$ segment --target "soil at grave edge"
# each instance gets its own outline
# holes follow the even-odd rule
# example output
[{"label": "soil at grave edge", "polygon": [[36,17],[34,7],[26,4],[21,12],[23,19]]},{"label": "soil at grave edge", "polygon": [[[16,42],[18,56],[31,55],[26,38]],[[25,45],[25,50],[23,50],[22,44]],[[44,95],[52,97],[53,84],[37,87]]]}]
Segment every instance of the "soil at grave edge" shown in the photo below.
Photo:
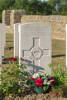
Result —
[{"label": "soil at grave edge", "polygon": [[0,99],[1,100],[67,100],[67,98],[64,98],[64,96],[63,92],[56,90],[52,91],[42,94],[37,94],[33,91],[30,89],[26,89],[21,96],[17,96],[13,94],[12,95],[8,97],[8,96],[3,97],[5,98]]}]

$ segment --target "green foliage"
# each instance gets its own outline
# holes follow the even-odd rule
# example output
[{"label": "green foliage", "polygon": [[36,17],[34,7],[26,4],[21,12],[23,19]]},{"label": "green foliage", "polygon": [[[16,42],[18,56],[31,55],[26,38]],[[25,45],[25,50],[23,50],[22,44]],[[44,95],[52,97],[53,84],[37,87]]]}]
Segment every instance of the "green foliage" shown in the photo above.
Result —
[{"label": "green foliage", "polygon": [[64,65],[63,67],[61,64],[57,64],[57,67],[55,67],[51,64],[50,66],[52,70],[52,74],[56,81],[55,83],[55,87],[53,88],[59,88],[64,89],[62,88],[66,86],[67,88],[67,71]]},{"label": "green foliage", "polygon": [[43,87],[39,87],[35,86],[34,91],[39,94],[44,92]]},{"label": "green foliage", "polygon": [[14,6],[15,4],[14,8],[17,9],[26,9],[28,5],[28,0],[15,0],[15,2]]},{"label": "green foliage", "polygon": [[[10,62],[8,66],[5,68],[5,66],[2,70],[1,80],[2,82],[0,88],[1,93],[6,94],[4,95],[8,95],[13,94],[13,93],[18,95],[22,93],[22,91],[24,88],[25,79],[27,75],[27,73],[24,73],[24,72],[21,68],[20,69],[18,64],[17,61],[13,61],[11,62]],[[20,84],[22,81],[23,84],[22,85]],[[24,66],[25,65],[21,66],[24,67]]]},{"label": "green foliage", "polygon": [[27,14],[32,14],[37,15],[35,14],[39,15],[42,14],[43,15],[47,15],[52,13],[52,8],[49,4],[45,2],[41,2],[40,0],[30,0],[29,3],[28,7],[27,8]]},{"label": "green foliage", "polygon": [[[67,10],[66,12],[67,6],[67,0],[49,0],[48,3],[48,4],[52,6],[53,8],[52,14],[65,15],[67,15]],[[56,8],[56,6],[57,7],[57,11]],[[57,3],[57,6],[56,5]]]}]

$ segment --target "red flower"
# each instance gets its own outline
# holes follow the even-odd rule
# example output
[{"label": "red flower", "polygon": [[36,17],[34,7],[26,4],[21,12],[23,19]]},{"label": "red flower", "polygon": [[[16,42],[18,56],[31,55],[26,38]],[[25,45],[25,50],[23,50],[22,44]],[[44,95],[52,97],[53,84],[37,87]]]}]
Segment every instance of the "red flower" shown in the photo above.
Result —
[{"label": "red flower", "polygon": [[38,87],[43,85],[43,80],[40,78],[38,78],[35,82],[35,83]]},{"label": "red flower", "polygon": [[11,58],[12,61],[16,61],[18,59],[14,58]]},{"label": "red flower", "polygon": [[53,85],[55,82],[54,78],[50,78],[52,79],[49,79],[51,85]]},{"label": "red flower", "polygon": [[31,81],[35,79],[33,77],[29,79],[31,80]]}]

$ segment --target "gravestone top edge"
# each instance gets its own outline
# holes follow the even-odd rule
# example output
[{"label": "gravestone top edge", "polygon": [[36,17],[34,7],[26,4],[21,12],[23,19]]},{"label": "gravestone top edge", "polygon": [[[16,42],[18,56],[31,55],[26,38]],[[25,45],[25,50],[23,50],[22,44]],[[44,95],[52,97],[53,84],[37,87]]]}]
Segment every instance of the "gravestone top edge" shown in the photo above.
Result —
[{"label": "gravestone top edge", "polygon": [[24,25],[35,24],[39,24],[51,27],[51,24],[46,24],[42,22],[30,22],[26,23],[16,23],[13,25],[22,25],[20,26]]}]

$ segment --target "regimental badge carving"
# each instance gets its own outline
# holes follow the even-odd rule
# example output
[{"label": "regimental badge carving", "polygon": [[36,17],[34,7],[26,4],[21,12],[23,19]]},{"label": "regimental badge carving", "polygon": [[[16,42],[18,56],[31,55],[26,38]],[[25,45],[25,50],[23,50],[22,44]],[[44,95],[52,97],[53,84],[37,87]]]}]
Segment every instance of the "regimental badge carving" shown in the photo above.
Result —
[{"label": "regimental badge carving", "polygon": [[39,47],[35,48],[34,46],[31,50],[31,54],[34,59],[38,60],[42,57],[43,53],[43,50]]},{"label": "regimental badge carving", "polygon": [[49,56],[50,54],[50,50],[46,48],[44,49],[43,50],[40,46],[40,39],[38,37],[34,37],[36,38],[33,38],[33,46],[28,50],[23,50],[24,55],[23,53],[24,57],[28,57],[33,60],[40,60],[43,55]]}]

